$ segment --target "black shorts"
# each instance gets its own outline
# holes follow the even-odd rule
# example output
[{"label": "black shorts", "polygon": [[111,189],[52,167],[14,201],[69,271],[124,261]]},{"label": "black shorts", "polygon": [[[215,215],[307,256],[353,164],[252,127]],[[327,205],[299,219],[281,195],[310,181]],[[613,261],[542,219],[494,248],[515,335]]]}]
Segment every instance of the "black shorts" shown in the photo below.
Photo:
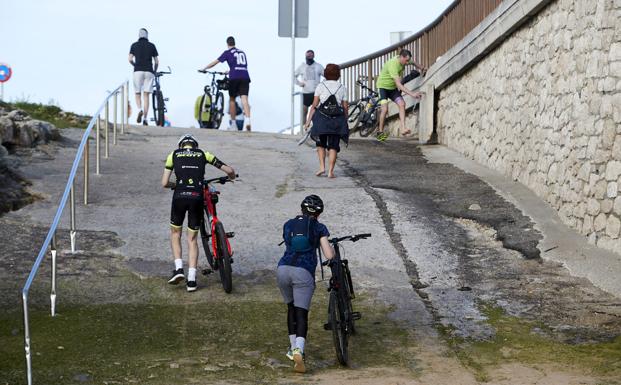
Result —
[{"label": "black shorts", "polygon": [[389,99],[393,101],[393,102],[397,102],[397,98],[398,99],[402,97],[401,91],[398,89],[389,90],[387,89],[379,88],[379,97],[381,104],[385,103],[384,100],[388,100]]},{"label": "black shorts", "polygon": [[314,98],[314,93],[303,93],[303,105],[307,107],[309,107],[312,105]]},{"label": "black shorts", "polygon": [[338,151],[336,152],[340,152],[340,139],[339,135],[325,134],[321,135],[319,135],[319,139],[320,140],[316,141],[316,146],[324,148],[330,150],[332,149]]},{"label": "black shorts", "polygon": [[170,223],[173,228],[181,228],[184,221],[186,210],[188,214],[188,229],[195,232],[199,231],[199,227],[203,216],[203,200],[195,198],[181,198],[174,198],[172,202]]},{"label": "black shorts", "polygon": [[233,98],[242,95],[248,95],[249,91],[249,87],[250,79],[229,79],[229,96]]}]

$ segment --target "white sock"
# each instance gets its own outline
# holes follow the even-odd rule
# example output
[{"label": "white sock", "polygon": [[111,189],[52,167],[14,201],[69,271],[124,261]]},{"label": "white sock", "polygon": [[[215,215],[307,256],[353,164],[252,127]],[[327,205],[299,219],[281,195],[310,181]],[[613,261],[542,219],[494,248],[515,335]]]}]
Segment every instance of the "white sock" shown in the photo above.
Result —
[{"label": "white sock", "polygon": [[175,266],[175,270],[182,269],[183,267],[183,263],[182,259],[176,259],[174,260]]},{"label": "white sock", "polygon": [[235,124],[234,120],[229,119],[229,127],[231,127],[235,126]]},{"label": "white sock", "polygon": [[296,347],[300,349],[302,353],[304,352],[305,340],[305,338],[303,337],[296,337]]},{"label": "white sock", "polygon": [[196,273],[197,269],[195,268],[189,268],[188,271],[188,275],[187,280],[190,281],[195,281],[196,279]]},{"label": "white sock", "polygon": [[294,334],[290,334],[292,335],[289,335],[291,350],[295,349],[296,343],[296,335]]},{"label": "white sock", "polygon": [[251,120],[249,116],[244,116],[244,119],[245,125],[249,125],[251,124]]}]

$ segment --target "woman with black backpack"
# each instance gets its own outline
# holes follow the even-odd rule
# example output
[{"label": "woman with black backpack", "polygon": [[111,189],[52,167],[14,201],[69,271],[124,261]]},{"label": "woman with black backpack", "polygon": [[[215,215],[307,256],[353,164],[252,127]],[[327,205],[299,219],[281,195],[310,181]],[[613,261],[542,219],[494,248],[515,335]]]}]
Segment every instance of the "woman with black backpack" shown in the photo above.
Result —
[{"label": "woman with black backpack", "polygon": [[328,178],[335,178],[334,171],[337,155],[340,150],[340,141],[343,140],[347,145],[349,136],[349,130],[347,122],[348,110],[347,91],[345,86],[339,82],[340,76],[340,67],[335,64],[328,64],[324,71],[325,80],[318,85],[315,91],[314,98],[304,127],[307,131],[312,120],[311,137],[316,143],[320,168],[315,175],[320,176],[325,175],[325,158],[327,154],[329,159]]}]

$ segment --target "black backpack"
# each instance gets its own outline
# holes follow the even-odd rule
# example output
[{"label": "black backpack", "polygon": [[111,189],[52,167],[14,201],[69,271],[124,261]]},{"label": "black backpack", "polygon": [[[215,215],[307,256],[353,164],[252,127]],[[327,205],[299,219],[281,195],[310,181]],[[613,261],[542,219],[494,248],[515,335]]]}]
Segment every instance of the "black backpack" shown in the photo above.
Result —
[{"label": "black backpack", "polygon": [[319,111],[325,115],[329,117],[333,117],[342,116],[344,113],[343,107],[339,104],[335,95],[339,90],[342,86],[341,84],[334,93],[330,92],[329,88],[322,82],[321,84],[329,91],[330,95],[319,107]]}]

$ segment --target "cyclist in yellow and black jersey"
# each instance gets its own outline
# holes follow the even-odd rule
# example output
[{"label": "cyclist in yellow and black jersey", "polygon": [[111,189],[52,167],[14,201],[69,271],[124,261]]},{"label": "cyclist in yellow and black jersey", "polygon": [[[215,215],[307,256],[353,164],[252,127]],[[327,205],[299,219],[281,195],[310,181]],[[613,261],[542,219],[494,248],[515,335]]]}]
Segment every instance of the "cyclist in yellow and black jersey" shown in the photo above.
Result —
[{"label": "cyclist in yellow and black jersey", "polygon": [[[215,156],[198,148],[198,142],[192,135],[186,134],[179,139],[178,148],[169,154],[167,158],[164,172],[161,180],[163,188],[174,188],[171,211],[171,245],[175,267],[172,275],[168,283],[177,284],[185,279],[182,260],[181,232],[186,210],[188,214],[188,242],[189,268],[187,280],[187,291],[196,291],[196,271],[198,255],[198,247],[197,236],[203,212],[203,183],[206,164],[210,164],[226,173],[231,180],[235,179],[235,172],[233,168],[225,164]],[[177,182],[170,182],[170,176],[174,170]]]}]

